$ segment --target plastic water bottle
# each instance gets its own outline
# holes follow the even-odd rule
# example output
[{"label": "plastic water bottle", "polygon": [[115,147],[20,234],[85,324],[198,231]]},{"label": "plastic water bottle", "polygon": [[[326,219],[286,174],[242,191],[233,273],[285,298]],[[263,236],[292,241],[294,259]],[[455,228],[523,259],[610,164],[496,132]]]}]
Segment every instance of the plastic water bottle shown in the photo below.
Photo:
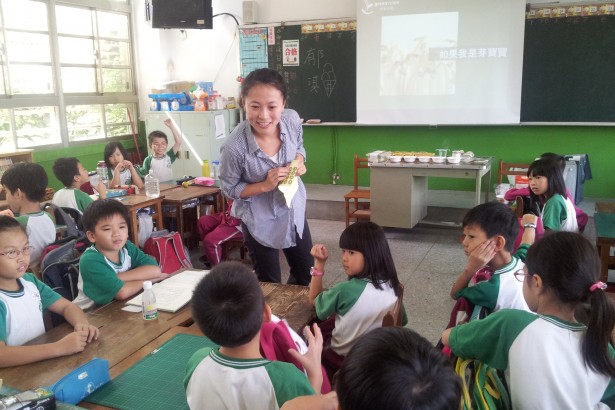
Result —
[{"label": "plastic water bottle", "polygon": [[203,160],[202,163],[202,176],[207,177],[211,176],[210,175],[210,170],[209,161],[207,160]]},{"label": "plastic water bottle", "polygon": [[108,188],[109,184],[109,178],[107,168],[105,161],[99,161],[97,165],[97,173],[99,177],[99,181],[102,181],[104,185]]},{"label": "plastic water bottle", "polygon": [[219,186],[219,172],[220,162],[218,161],[213,161],[212,164],[212,170],[211,177],[215,180],[215,184]]},{"label": "plastic water bottle", "polygon": [[145,180],[145,193],[147,197],[156,198],[160,196],[159,180],[153,175],[153,170],[150,170],[148,175],[146,175]]},{"label": "plastic water bottle", "polygon": [[158,314],[155,294],[152,288],[152,281],[144,281],[143,284],[142,305],[143,313],[143,318],[146,320],[152,320],[157,318]]}]

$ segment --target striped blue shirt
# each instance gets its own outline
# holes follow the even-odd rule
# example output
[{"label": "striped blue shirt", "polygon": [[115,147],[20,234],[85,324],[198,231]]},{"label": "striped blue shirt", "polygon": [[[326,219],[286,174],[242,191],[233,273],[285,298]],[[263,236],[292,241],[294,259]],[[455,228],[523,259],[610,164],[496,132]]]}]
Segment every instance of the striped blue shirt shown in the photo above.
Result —
[{"label": "striped blue shirt", "polygon": [[306,190],[302,181],[298,177],[298,190],[293,199],[289,209],[283,195],[278,189],[243,199],[239,197],[247,185],[264,181],[269,170],[281,166],[287,166],[299,153],[306,159],[306,154],[303,144],[303,132],[298,113],[287,108],[282,114],[280,122],[280,133],[281,145],[277,164],[260,149],[252,132],[251,126],[247,120],[236,126],[221,150],[220,179],[223,193],[234,200],[232,211],[232,215],[241,219],[253,237],[262,245],[278,249],[288,248],[296,245],[295,230],[302,236],[305,222]]}]

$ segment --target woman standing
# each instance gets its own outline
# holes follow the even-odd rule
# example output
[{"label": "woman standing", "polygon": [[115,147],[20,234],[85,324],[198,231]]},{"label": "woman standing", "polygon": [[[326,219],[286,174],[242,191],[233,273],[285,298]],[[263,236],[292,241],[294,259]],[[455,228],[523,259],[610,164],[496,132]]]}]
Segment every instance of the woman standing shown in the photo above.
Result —
[{"label": "woman standing", "polygon": [[245,242],[259,280],[279,283],[281,279],[279,259],[279,249],[283,250],[290,267],[290,277],[287,283],[305,285],[310,283],[310,268],[313,264],[313,258],[310,253],[312,242],[308,225],[305,218],[306,192],[302,181],[298,177],[298,189],[289,207],[277,185],[289,174],[289,163],[294,160],[298,161],[297,177],[306,173],[305,162],[306,154],[303,145],[301,122],[297,113],[289,109],[284,109],[287,97],[287,89],[283,78],[277,71],[269,69],[259,69],[250,73],[242,83],[240,104],[246,113],[247,119],[236,127],[221,150],[221,161],[220,178],[224,194],[235,200],[232,211],[232,215],[241,219]]}]

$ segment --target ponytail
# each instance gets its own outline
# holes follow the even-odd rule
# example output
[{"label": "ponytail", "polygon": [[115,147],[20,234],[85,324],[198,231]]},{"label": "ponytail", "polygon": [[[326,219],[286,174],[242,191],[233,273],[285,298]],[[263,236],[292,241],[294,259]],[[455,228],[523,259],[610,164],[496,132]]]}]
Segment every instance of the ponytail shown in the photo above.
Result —
[{"label": "ponytail", "polygon": [[589,368],[597,372],[605,374],[615,379],[615,363],[611,357],[609,349],[610,338],[615,325],[615,308],[602,289],[597,289],[590,293],[590,315],[586,333],[582,345],[582,351],[585,362]]}]

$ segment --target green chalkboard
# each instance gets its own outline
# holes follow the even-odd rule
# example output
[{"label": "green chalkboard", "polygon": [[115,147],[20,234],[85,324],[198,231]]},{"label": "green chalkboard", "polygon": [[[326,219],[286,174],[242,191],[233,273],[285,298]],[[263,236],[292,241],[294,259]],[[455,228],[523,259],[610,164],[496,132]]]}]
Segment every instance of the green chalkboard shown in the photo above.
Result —
[{"label": "green chalkboard", "polygon": [[615,122],[615,15],[610,15],[555,18],[526,19],[523,71],[521,114],[521,122]]},{"label": "green chalkboard", "polygon": [[[275,26],[275,42],[270,42],[268,49],[269,67],[278,70],[285,78],[289,87],[288,107],[295,109],[304,120],[319,119],[324,122],[356,122],[356,29],[320,32],[302,33],[302,24]],[[298,59],[294,61],[284,57],[286,53],[292,53],[292,47],[298,39]]]}]

